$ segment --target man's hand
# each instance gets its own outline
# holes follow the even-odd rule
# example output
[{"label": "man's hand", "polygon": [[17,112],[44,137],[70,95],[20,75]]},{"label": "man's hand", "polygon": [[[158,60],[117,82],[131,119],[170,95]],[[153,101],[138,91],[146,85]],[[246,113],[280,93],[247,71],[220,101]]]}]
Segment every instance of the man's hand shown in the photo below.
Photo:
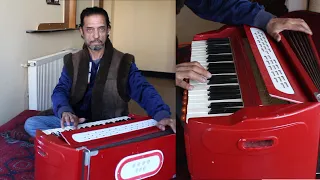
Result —
[{"label": "man's hand", "polygon": [[64,112],[62,113],[61,124],[61,128],[64,128],[64,123],[66,123],[69,127],[71,122],[72,124],[73,122],[73,124],[76,129],[79,123],[83,123],[85,120],[85,118],[79,118],[75,115],[69,112]]},{"label": "man's hand", "polygon": [[162,130],[164,131],[166,126],[170,126],[171,128],[174,132],[175,134],[176,132],[176,120],[174,119],[165,118],[158,122],[157,127]]},{"label": "man's hand", "polygon": [[267,27],[266,29],[268,34],[272,36],[275,40],[279,42],[281,39],[281,35],[280,37],[279,33],[285,30],[289,30],[298,31],[304,32],[304,33],[312,35],[312,32],[310,28],[307,24],[303,19],[284,18],[273,18],[268,22]]},{"label": "man's hand", "polygon": [[189,90],[193,90],[193,86],[184,81],[184,79],[195,80],[199,82],[203,82],[203,83],[207,81],[207,79],[211,77],[211,73],[206,70],[199,62],[185,62],[187,63],[182,63],[177,65],[176,68],[176,86]]}]

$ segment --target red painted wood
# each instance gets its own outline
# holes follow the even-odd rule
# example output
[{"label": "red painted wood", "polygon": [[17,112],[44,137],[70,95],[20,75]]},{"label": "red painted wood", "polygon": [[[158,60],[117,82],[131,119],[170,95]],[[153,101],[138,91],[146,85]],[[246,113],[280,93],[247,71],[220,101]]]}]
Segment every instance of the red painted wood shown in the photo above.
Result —
[{"label": "red painted wood", "polygon": [[[90,180],[115,179],[117,166],[122,159],[128,156],[143,153],[154,150],[160,151],[163,155],[163,161],[159,171],[154,175],[147,179],[156,180],[170,179],[176,174],[176,143],[175,134],[170,134],[147,140],[120,145],[108,148],[101,148],[101,146],[107,145],[110,143],[115,142],[114,140],[110,141],[111,138],[84,146],[92,151],[100,147],[97,154],[91,157],[90,164]],[[84,160],[84,154],[85,150],[68,145],[64,140],[53,135],[46,135],[40,131],[37,131],[35,143],[35,179],[39,179],[54,180],[58,179],[65,180],[79,180],[84,176],[84,180],[88,176],[87,167],[83,168]],[[137,133],[133,136],[128,135],[117,139],[118,141],[136,137]],[[135,116],[136,121],[148,119],[150,117],[139,116]],[[155,132],[155,130],[151,131],[147,131],[142,130],[140,135],[144,135],[148,132],[149,134]],[[111,124],[116,127],[119,124],[123,124],[123,122]],[[156,132],[160,132],[159,128]]]}]

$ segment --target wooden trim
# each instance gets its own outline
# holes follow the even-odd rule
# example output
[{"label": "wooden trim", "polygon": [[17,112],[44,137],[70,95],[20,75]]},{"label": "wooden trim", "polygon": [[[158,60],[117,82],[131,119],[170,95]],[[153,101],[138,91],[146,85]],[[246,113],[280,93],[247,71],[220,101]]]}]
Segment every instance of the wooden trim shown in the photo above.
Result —
[{"label": "wooden trim", "polygon": [[104,0],[99,0],[99,6],[100,8],[104,8]]},{"label": "wooden trim", "polygon": [[38,30],[42,30],[55,29],[62,29],[66,28],[65,25],[65,23],[41,23],[40,25],[39,23]]},{"label": "wooden trim", "polygon": [[65,0],[64,16],[64,22],[60,23],[43,23],[39,24],[37,31],[49,30],[53,30],[70,29],[76,29],[76,14],[77,0]]},{"label": "wooden trim", "polygon": [[[112,15],[110,16],[109,16],[111,23],[111,27],[112,27],[114,23],[114,19],[115,19],[114,17],[115,13],[115,0],[111,0],[111,12],[108,12]],[[111,33],[110,31],[111,36],[110,34],[110,39],[112,42],[113,38],[113,29],[115,28],[111,28]]]},{"label": "wooden trim", "polygon": [[[50,32],[50,30],[54,30],[54,31],[58,30],[69,29],[76,29],[76,16],[77,0],[65,0],[64,3],[64,22],[60,23],[40,23],[37,30],[30,30],[28,31],[32,32],[39,30],[37,31],[42,31],[47,30],[49,30],[45,32]],[[104,0],[99,0],[99,7],[104,8]],[[114,6],[115,0],[111,0],[112,2],[112,15],[113,17]],[[113,22],[112,18],[111,18],[112,24]]]},{"label": "wooden trim", "polygon": [[[62,23],[40,23],[37,30],[40,31],[46,30],[71,29],[75,29],[76,27],[76,16],[77,0],[65,0],[64,9],[64,22]],[[104,0],[99,0],[99,7],[103,8],[104,4]]]},{"label": "wooden trim", "polygon": [[41,30],[27,30],[26,33],[47,33],[56,32],[65,31],[69,31],[80,30],[78,28],[74,29],[66,28],[62,28],[64,29],[55,29]]},{"label": "wooden trim", "polygon": [[76,28],[76,14],[77,0],[65,0],[65,11],[64,22],[66,27],[69,28]]}]

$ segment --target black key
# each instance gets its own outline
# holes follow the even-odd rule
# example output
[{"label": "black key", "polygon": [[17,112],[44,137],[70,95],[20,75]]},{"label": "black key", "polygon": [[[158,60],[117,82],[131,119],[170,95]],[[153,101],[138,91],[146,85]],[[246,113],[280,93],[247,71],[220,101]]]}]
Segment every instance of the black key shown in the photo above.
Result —
[{"label": "black key", "polygon": [[239,93],[235,94],[211,94],[208,99],[209,100],[217,100],[232,99],[239,99],[241,98],[241,94]]},{"label": "black key", "polygon": [[229,38],[211,38],[207,39],[207,42],[222,43],[230,43]]},{"label": "black key", "polygon": [[215,79],[211,80],[207,83],[208,85],[219,84],[223,84],[234,83],[238,83],[237,79],[235,78],[229,78],[227,79]]},{"label": "black key", "polygon": [[215,55],[219,54],[226,53],[230,54],[231,52],[231,50],[226,48],[212,48],[204,50],[206,51],[206,54],[211,54]]},{"label": "black key", "polygon": [[241,93],[240,89],[230,89],[224,90],[226,89],[223,90],[209,91],[208,96],[214,95],[217,94],[227,94],[225,95],[233,94],[237,94]]},{"label": "black key", "polygon": [[231,69],[208,69],[208,71],[212,74],[218,74],[231,73],[235,73],[235,69],[233,68],[229,68]]},{"label": "black key", "polygon": [[229,90],[238,89],[239,91],[239,85],[230,85],[226,86],[210,86],[208,90],[208,91],[213,92],[220,91],[218,92],[223,92]]},{"label": "black key", "polygon": [[207,42],[206,45],[206,47],[223,48],[230,48],[231,50],[231,47],[229,43],[219,43]]},{"label": "black key", "polygon": [[228,107],[243,106],[243,103],[241,102],[223,102],[221,103],[212,103],[207,107],[209,108],[213,108],[213,109],[215,108]]},{"label": "black key", "polygon": [[58,136],[58,133],[52,132],[51,135]]},{"label": "black key", "polygon": [[234,63],[209,63],[207,67],[209,68],[207,69],[213,69],[218,68],[216,69],[225,68],[235,68]]},{"label": "black key", "polygon": [[210,38],[212,39],[208,39],[207,38],[206,43],[210,43],[221,44],[230,43],[229,39],[227,38]]},{"label": "black key", "polygon": [[207,53],[205,54],[218,54],[227,53],[231,53],[230,49],[220,48],[222,49],[207,49],[206,51]]},{"label": "black key", "polygon": [[209,78],[209,80],[216,79],[225,79],[236,78],[237,80],[237,76],[235,75],[214,75],[216,76],[211,76],[213,77]]},{"label": "black key", "polygon": [[218,49],[229,49],[231,52],[231,46],[227,45],[223,45],[211,44],[207,44],[206,49],[213,49],[211,50]]},{"label": "black key", "polygon": [[209,80],[208,84],[210,85],[211,84],[218,84],[233,83],[237,83],[238,81],[236,75],[222,75],[220,76],[212,76]]},{"label": "black key", "polygon": [[208,55],[207,60],[207,62],[212,62],[227,61],[233,61],[233,59],[232,55]]},{"label": "black key", "polygon": [[214,114],[229,113],[233,113],[243,108],[213,108],[215,109],[211,109],[208,114]]},{"label": "black key", "polygon": [[223,69],[227,69],[234,70],[235,73],[235,67],[233,66],[225,66],[227,65],[223,66],[225,65],[217,66],[211,65],[213,66],[209,66],[208,65],[207,70],[214,70],[212,71]]}]

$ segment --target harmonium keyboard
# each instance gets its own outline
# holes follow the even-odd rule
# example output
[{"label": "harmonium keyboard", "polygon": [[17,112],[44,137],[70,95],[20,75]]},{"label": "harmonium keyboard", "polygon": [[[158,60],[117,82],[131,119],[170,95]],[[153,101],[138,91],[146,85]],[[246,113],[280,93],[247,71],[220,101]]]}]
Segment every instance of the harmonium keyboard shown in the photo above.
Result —
[{"label": "harmonium keyboard", "polygon": [[311,36],[300,32],[288,31],[281,32],[281,42],[276,42],[262,30],[254,27],[246,26],[236,27],[226,26],[218,30],[206,32],[195,35],[191,45],[191,62],[197,61],[213,75],[204,83],[188,80],[190,84],[195,87],[191,90],[185,90],[183,97],[182,118],[185,123],[185,136],[188,166],[192,179],[252,179],[275,178],[315,178],[318,154],[320,115],[319,93],[320,85],[320,77],[319,58],[313,42]]},{"label": "harmonium keyboard", "polygon": [[76,130],[72,126],[68,126],[63,129],[61,128],[45,130],[38,130],[35,141],[35,179],[44,180],[97,180],[108,179],[123,180],[146,179],[159,180],[170,179],[175,176],[176,153],[175,144],[175,135],[170,128],[162,132],[156,126],[157,122],[149,117],[135,115],[131,115],[87,123],[79,124]]}]

